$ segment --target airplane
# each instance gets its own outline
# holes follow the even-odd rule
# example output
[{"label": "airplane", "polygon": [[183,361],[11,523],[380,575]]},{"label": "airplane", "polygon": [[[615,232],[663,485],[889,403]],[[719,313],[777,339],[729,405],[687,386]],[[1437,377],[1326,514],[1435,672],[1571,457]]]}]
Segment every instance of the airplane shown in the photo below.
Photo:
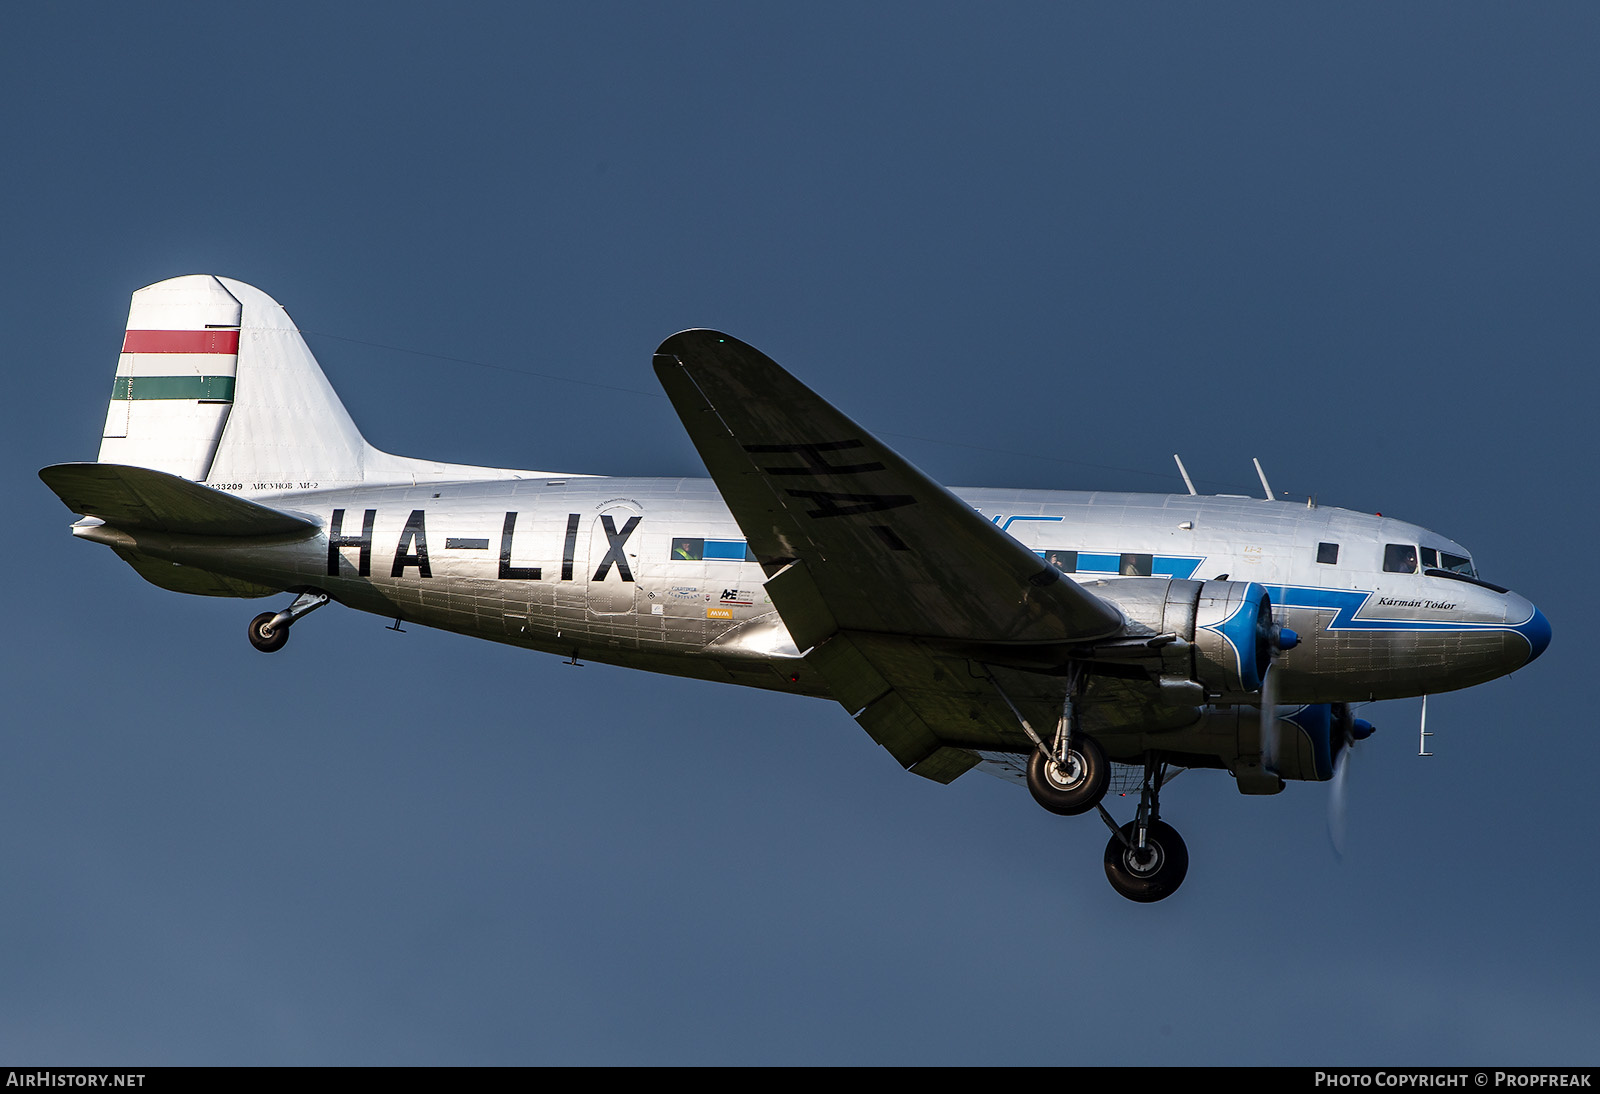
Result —
[{"label": "airplane", "polygon": [[[38,474],[79,519],[72,535],[110,548],[146,580],[177,593],[249,598],[291,593],[292,602],[250,619],[247,638],[261,652],[282,650],[293,627],[327,603],[556,655],[837,701],[904,769],[942,784],[978,769],[1026,786],[1042,807],[1066,817],[1096,812],[1111,831],[1103,866],[1116,893],[1143,904],[1169,897],[1188,874],[1188,848],[1159,812],[1162,786],[1186,769],[1226,770],[1242,794],[1278,794],[1288,781],[1331,781],[1370,727],[1353,704],[1466,689],[1533,661],[1551,642],[1550,622],[1529,600],[1479,577],[1467,548],[1424,528],[1378,515],[1266,498],[1043,490],[946,489],[756,349],[723,332],[696,328],[671,335],[654,354],[654,371],[710,473],[710,479],[626,478],[467,466],[390,455],[366,443],[284,308],[261,290],[225,277],[189,274],[134,292],[97,462],[50,465]],[[1139,792],[1134,818],[1118,825],[1102,802],[1109,787]]]}]

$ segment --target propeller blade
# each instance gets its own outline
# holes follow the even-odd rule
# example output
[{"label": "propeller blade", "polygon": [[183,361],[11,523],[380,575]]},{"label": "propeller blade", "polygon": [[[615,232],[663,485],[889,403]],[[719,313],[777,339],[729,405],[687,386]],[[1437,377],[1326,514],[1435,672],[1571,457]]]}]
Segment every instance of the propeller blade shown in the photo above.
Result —
[{"label": "propeller blade", "polygon": [[1263,768],[1276,772],[1276,677],[1274,656],[1263,676],[1260,695],[1260,744]]},{"label": "propeller blade", "polygon": [[1337,858],[1343,862],[1346,826],[1349,768],[1353,760],[1355,743],[1364,740],[1374,732],[1371,722],[1355,717],[1352,708],[1346,704],[1336,704],[1333,709],[1332,731],[1336,736],[1336,751],[1329,805],[1329,837]]},{"label": "propeller blade", "polygon": [[1351,758],[1350,742],[1347,738],[1345,747],[1341,752],[1336,763],[1330,794],[1329,809],[1329,835],[1336,857],[1343,862],[1346,823],[1347,781]]}]

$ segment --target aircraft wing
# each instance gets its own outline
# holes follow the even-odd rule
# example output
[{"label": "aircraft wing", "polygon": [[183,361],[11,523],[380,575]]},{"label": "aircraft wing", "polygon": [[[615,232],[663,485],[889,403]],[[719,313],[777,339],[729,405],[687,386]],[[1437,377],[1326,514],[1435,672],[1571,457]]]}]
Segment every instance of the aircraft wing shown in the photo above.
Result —
[{"label": "aircraft wing", "polygon": [[725,334],[693,329],[668,338],[655,356],[656,373],[757,557],[773,579],[797,562],[837,628],[968,642],[1017,644],[1076,643],[1112,636],[1124,626],[1120,611],[1062,575],[755,349]]},{"label": "aircraft wing", "polygon": [[1053,733],[1061,704],[1060,681],[1028,673],[1001,694],[983,666],[987,653],[1087,644],[1123,633],[1122,613],[1057,571],[758,351],[720,331],[690,330],[671,336],[656,353],[655,371],[767,577],[766,588],[797,645],[824,675],[836,697],[905,767],[947,782],[978,762],[976,747],[1028,746],[1004,699],[1033,709],[1028,719],[1041,734]]}]

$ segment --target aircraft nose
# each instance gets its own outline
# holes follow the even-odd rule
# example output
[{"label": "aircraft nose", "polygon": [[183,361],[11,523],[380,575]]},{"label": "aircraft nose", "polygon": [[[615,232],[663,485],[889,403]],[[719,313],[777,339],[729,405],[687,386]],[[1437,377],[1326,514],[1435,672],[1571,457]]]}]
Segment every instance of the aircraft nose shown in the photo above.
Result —
[{"label": "aircraft nose", "polygon": [[1514,628],[1529,644],[1528,663],[1540,656],[1549,645],[1552,635],[1552,628],[1547,618],[1538,608],[1529,603],[1528,608],[1530,612],[1525,621]]}]

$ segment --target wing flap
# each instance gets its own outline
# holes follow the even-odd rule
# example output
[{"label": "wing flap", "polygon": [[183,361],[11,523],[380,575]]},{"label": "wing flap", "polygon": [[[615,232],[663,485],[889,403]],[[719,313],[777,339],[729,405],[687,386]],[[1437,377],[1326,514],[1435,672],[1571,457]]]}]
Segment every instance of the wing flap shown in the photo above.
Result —
[{"label": "wing flap", "polygon": [[80,463],[48,466],[39,472],[40,479],[75,513],[97,517],[116,527],[189,535],[243,537],[308,534],[320,529],[315,521],[222,492],[165,472],[116,464]]},{"label": "wing flap", "polygon": [[[982,762],[977,750],[1022,751],[1032,747],[984,671],[970,661],[910,639],[858,633],[838,633],[808,653],[805,659],[827,680],[831,695],[856,717],[863,729],[907,770],[945,784]],[[1007,685],[1032,717],[1053,729],[1064,685],[1060,678],[1011,672]]]}]

